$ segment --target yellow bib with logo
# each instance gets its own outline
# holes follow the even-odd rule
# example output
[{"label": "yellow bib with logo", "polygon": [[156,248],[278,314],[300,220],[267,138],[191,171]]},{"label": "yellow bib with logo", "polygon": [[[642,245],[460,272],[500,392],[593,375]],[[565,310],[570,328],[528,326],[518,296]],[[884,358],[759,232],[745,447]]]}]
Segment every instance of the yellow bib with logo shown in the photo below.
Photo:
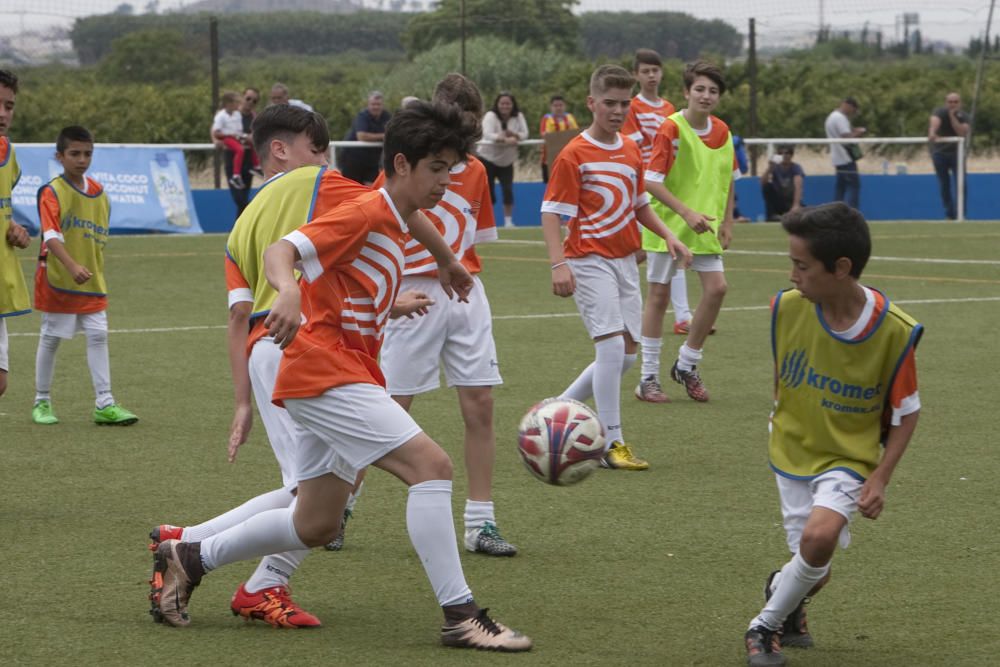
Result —
[{"label": "yellow bib with logo", "polygon": [[817,306],[806,299],[795,289],[779,292],[772,314],[772,343],[777,379],[777,397],[772,419],[769,452],[770,465],[778,474],[795,479],[810,479],[830,470],[843,470],[860,479],[866,479],[879,463],[888,418],[891,414],[890,392],[905,356],[919,341],[924,328],[886,299],[886,308],[871,331],[861,339],[849,340],[839,337],[828,328]]},{"label": "yellow bib with logo", "polygon": [[30,299],[19,258],[14,248],[6,242],[6,236],[13,221],[12,191],[20,176],[20,170],[13,149],[6,137],[0,137],[0,144],[7,144],[7,154],[5,160],[0,165],[0,317],[19,315],[30,312]]},{"label": "yellow bib with logo", "polygon": [[254,297],[252,317],[259,317],[269,311],[277,295],[266,279],[263,268],[263,252],[271,245],[309,221],[322,175],[327,168],[316,166],[305,166],[280,175],[270,180],[261,188],[236,222],[227,242],[227,253],[237,266],[253,291]]},{"label": "yellow bib with logo", "polygon": [[39,191],[39,197],[45,188],[51,188],[58,199],[60,212],[60,223],[65,249],[73,260],[90,270],[92,277],[79,285],[65,266],[50,253],[46,262],[46,274],[49,285],[60,291],[93,296],[105,296],[107,292],[104,270],[103,252],[109,235],[110,203],[102,188],[97,194],[88,194],[78,189],[62,176],[51,181]]},{"label": "yellow bib with logo", "polygon": [[[664,186],[689,208],[714,218],[710,225],[712,231],[700,234],[695,233],[682,217],[653,197],[651,203],[653,209],[675,235],[696,255],[714,255],[723,253],[723,249],[718,239],[718,228],[726,213],[733,170],[734,151],[730,133],[723,146],[714,149],[707,146],[689,125],[682,112],[678,111],[669,117],[679,128],[679,139],[675,160],[664,182]],[[660,237],[643,226],[642,231],[642,246],[644,250],[656,252],[667,252],[666,242]]]}]

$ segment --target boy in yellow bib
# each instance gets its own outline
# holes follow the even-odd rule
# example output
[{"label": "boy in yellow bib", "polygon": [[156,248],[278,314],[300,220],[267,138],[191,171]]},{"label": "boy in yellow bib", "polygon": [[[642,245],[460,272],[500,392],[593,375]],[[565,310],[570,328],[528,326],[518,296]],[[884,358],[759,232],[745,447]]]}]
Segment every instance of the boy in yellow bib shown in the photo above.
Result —
[{"label": "boy in yellow bib", "polygon": [[51,403],[51,390],[57,349],[62,339],[70,339],[81,329],[87,337],[87,357],[96,397],[93,419],[98,425],[131,425],[138,421],[136,415],[116,404],[111,391],[107,314],[107,289],[104,274],[103,250],[108,238],[110,205],[102,186],[84,175],[90,166],[93,153],[93,138],[89,131],[79,126],[70,126],[61,130],[56,142],[56,158],[64,168],[64,173],[41,188],[37,197],[41,228],[41,247],[35,278],[35,307],[43,316],[36,362],[36,396],[32,414],[33,422],[40,424],[58,424]]},{"label": "boy in yellow bib", "polygon": [[[710,398],[697,370],[706,338],[713,330],[727,287],[723,272],[722,253],[730,244],[733,221],[733,179],[738,170],[730,131],[724,122],[712,114],[726,88],[721,70],[710,62],[698,61],[687,65],[684,74],[684,95],[688,103],[686,108],[669,116],[661,125],[654,140],[652,155],[645,174],[646,189],[653,197],[652,208],[681,242],[688,246],[694,256],[690,269],[698,273],[702,287],[702,296],[690,323],[687,337],[671,370],[671,378],[683,385],[693,401],[706,402]],[[667,300],[652,298],[644,314],[644,333],[642,341],[642,381],[636,395],[643,393],[641,388],[660,386],[658,381],[662,325],[653,327],[651,323],[662,323]],[[642,247],[647,253],[647,278],[650,283],[669,285],[678,269],[659,238],[644,230]]]},{"label": "boy in yellow bib", "polygon": [[772,305],[772,348],[775,366],[775,400],[770,429],[769,462],[775,473],[791,560],[767,579],[764,605],[744,636],[750,667],[785,665],[782,645],[806,648],[814,644],[806,625],[804,604],[830,580],[830,562],[838,543],[845,547],[850,543],[849,523],[856,511],[874,521],[883,510],[887,485],[914,432],[920,407],[914,353],[924,329],[880,292],[860,284],[859,279],[872,250],[868,226],[860,212],[839,202],[788,213],[781,222],[789,237],[792,289],[777,294]]},{"label": "boy in yellow bib", "polygon": [[30,300],[19,260],[14,248],[26,248],[30,243],[27,231],[13,220],[12,191],[20,176],[20,170],[11,144],[7,136],[14,114],[18,84],[17,76],[6,70],[0,70],[0,395],[5,394],[9,366],[6,318],[30,312]]}]

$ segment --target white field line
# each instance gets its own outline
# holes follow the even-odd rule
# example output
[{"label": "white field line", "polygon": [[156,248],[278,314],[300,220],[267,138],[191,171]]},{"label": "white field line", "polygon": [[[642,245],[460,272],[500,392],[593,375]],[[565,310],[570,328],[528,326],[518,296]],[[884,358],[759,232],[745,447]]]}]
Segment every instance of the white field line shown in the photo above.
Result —
[{"label": "white field line", "polygon": [[[898,262],[947,264],[970,265],[1000,265],[1000,260],[960,259],[899,257],[885,256],[871,256],[871,260]],[[734,250],[727,250],[725,254],[788,257],[787,252],[777,251]],[[544,241],[528,240],[497,240],[492,243],[519,245],[544,245]]]},{"label": "white field line", "polygon": [[[192,325],[194,326],[126,329],[110,329],[108,333],[117,334],[137,334],[182,332],[226,329],[228,325]],[[994,302],[1000,302],[1000,296],[994,297],[979,297],[936,299],[897,300],[892,303],[903,305],[944,304]],[[527,314],[494,316],[493,321],[510,321],[542,319],[578,317],[577,312]],[[737,307],[723,307],[722,312],[740,312],[763,311],[769,310],[770,305],[756,305]],[[9,333],[9,337],[39,337],[38,333],[23,332],[25,333]]]}]

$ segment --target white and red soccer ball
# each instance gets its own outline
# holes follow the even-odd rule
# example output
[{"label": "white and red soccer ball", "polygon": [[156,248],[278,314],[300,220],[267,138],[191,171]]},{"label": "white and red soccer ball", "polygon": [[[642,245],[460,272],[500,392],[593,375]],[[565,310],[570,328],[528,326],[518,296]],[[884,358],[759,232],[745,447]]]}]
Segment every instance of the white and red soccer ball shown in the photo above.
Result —
[{"label": "white and red soccer ball", "polygon": [[546,483],[557,485],[568,485],[577,483],[586,477],[598,467],[604,454],[605,442],[603,428],[596,414],[587,405],[571,399],[550,398],[539,403],[529,410],[520,422],[518,438],[518,450],[525,465],[532,474]]}]

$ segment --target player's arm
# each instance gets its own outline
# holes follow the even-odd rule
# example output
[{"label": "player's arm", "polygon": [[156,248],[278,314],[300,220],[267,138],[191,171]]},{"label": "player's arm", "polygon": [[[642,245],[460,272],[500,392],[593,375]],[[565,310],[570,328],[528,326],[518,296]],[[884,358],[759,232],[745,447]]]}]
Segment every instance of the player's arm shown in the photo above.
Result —
[{"label": "player's arm", "polygon": [[543,236],[548,252],[552,275],[552,283],[553,293],[562,297],[572,296],[575,291],[575,277],[565,258],[561,233],[561,220],[559,215],[551,212],[542,212],[541,217]]},{"label": "player's arm", "polygon": [[956,133],[957,136],[963,137],[968,134],[970,127],[969,123],[960,119],[959,112],[951,109],[949,109],[949,115],[951,124]]},{"label": "player's arm", "polygon": [[734,222],[733,212],[735,207],[735,178],[731,177],[729,188],[726,208],[723,220],[719,227],[718,236],[721,245],[723,249],[727,249],[731,243],[732,237],[732,230]]},{"label": "player's arm", "polygon": [[65,267],[77,284],[82,284],[91,278],[92,274],[88,268],[76,262],[65,248],[64,242],[57,238],[51,238],[45,241],[46,246],[50,254],[58,259]]},{"label": "player's arm", "polygon": [[30,237],[25,227],[11,220],[6,235],[6,242],[10,245],[17,248],[26,248],[30,243]]},{"label": "player's arm", "polygon": [[804,177],[800,174],[796,174],[793,178],[794,189],[792,206],[790,210],[795,211],[801,208],[801,204],[804,187]]},{"label": "player's arm", "polygon": [[645,185],[646,191],[676,213],[698,234],[711,231],[709,224],[716,218],[698,212],[690,208],[667,188],[664,183],[651,180],[647,177]]},{"label": "player's arm", "polygon": [[884,508],[885,496],[885,490],[897,465],[905,452],[915,430],[918,419],[919,410],[900,417],[900,424],[891,426],[886,440],[881,461],[874,471],[865,482],[862,488],[858,504],[859,510],[864,517],[876,520]]},{"label": "player's arm", "polygon": [[414,315],[423,316],[428,312],[428,308],[436,303],[426,293],[413,290],[408,290],[397,295],[389,314],[390,319],[396,319],[402,317],[413,319]]},{"label": "player's arm", "polygon": [[231,463],[235,461],[238,449],[246,441],[252,426],[251,386],[248,365],[248,359],[246,350],[252,302],[242,301],[230,306],[227,330],[227,340],[231,373],[234,392],[234,415],[231,425],[228,446],[228,459]]},{"label": "player's arm", "polygon": [[294,340],[301,322],[301,298],[300,289],[294,273],[295,262],[302,260],[298,250],[290,240],[282,239],[267,248],[263,254],[265,275],[269,283],[279,294],[265,320],[265,325],[277,344],[283,349]]},{"label": "player's arm", "polygon": [[473,286],[473,280],[467,269],[461,263],[437,229],[419,209],[407,221],[409,232],[414,239],[425,247],[433,256],[438,266],[439,279],[443,288],[450,298],[453,294],[457,294],[460,301],[466,301]]},{"label": "player's arm", "polygon": [[636,217],[640,224],[662,238],[666,243],[668,252],[674,260],[680,260],[682,266],[686,268],[690,265],[693,258],[692,254],[685,244],[680,241],[656,214],[649,205],[644,205],[636,210]]}]

